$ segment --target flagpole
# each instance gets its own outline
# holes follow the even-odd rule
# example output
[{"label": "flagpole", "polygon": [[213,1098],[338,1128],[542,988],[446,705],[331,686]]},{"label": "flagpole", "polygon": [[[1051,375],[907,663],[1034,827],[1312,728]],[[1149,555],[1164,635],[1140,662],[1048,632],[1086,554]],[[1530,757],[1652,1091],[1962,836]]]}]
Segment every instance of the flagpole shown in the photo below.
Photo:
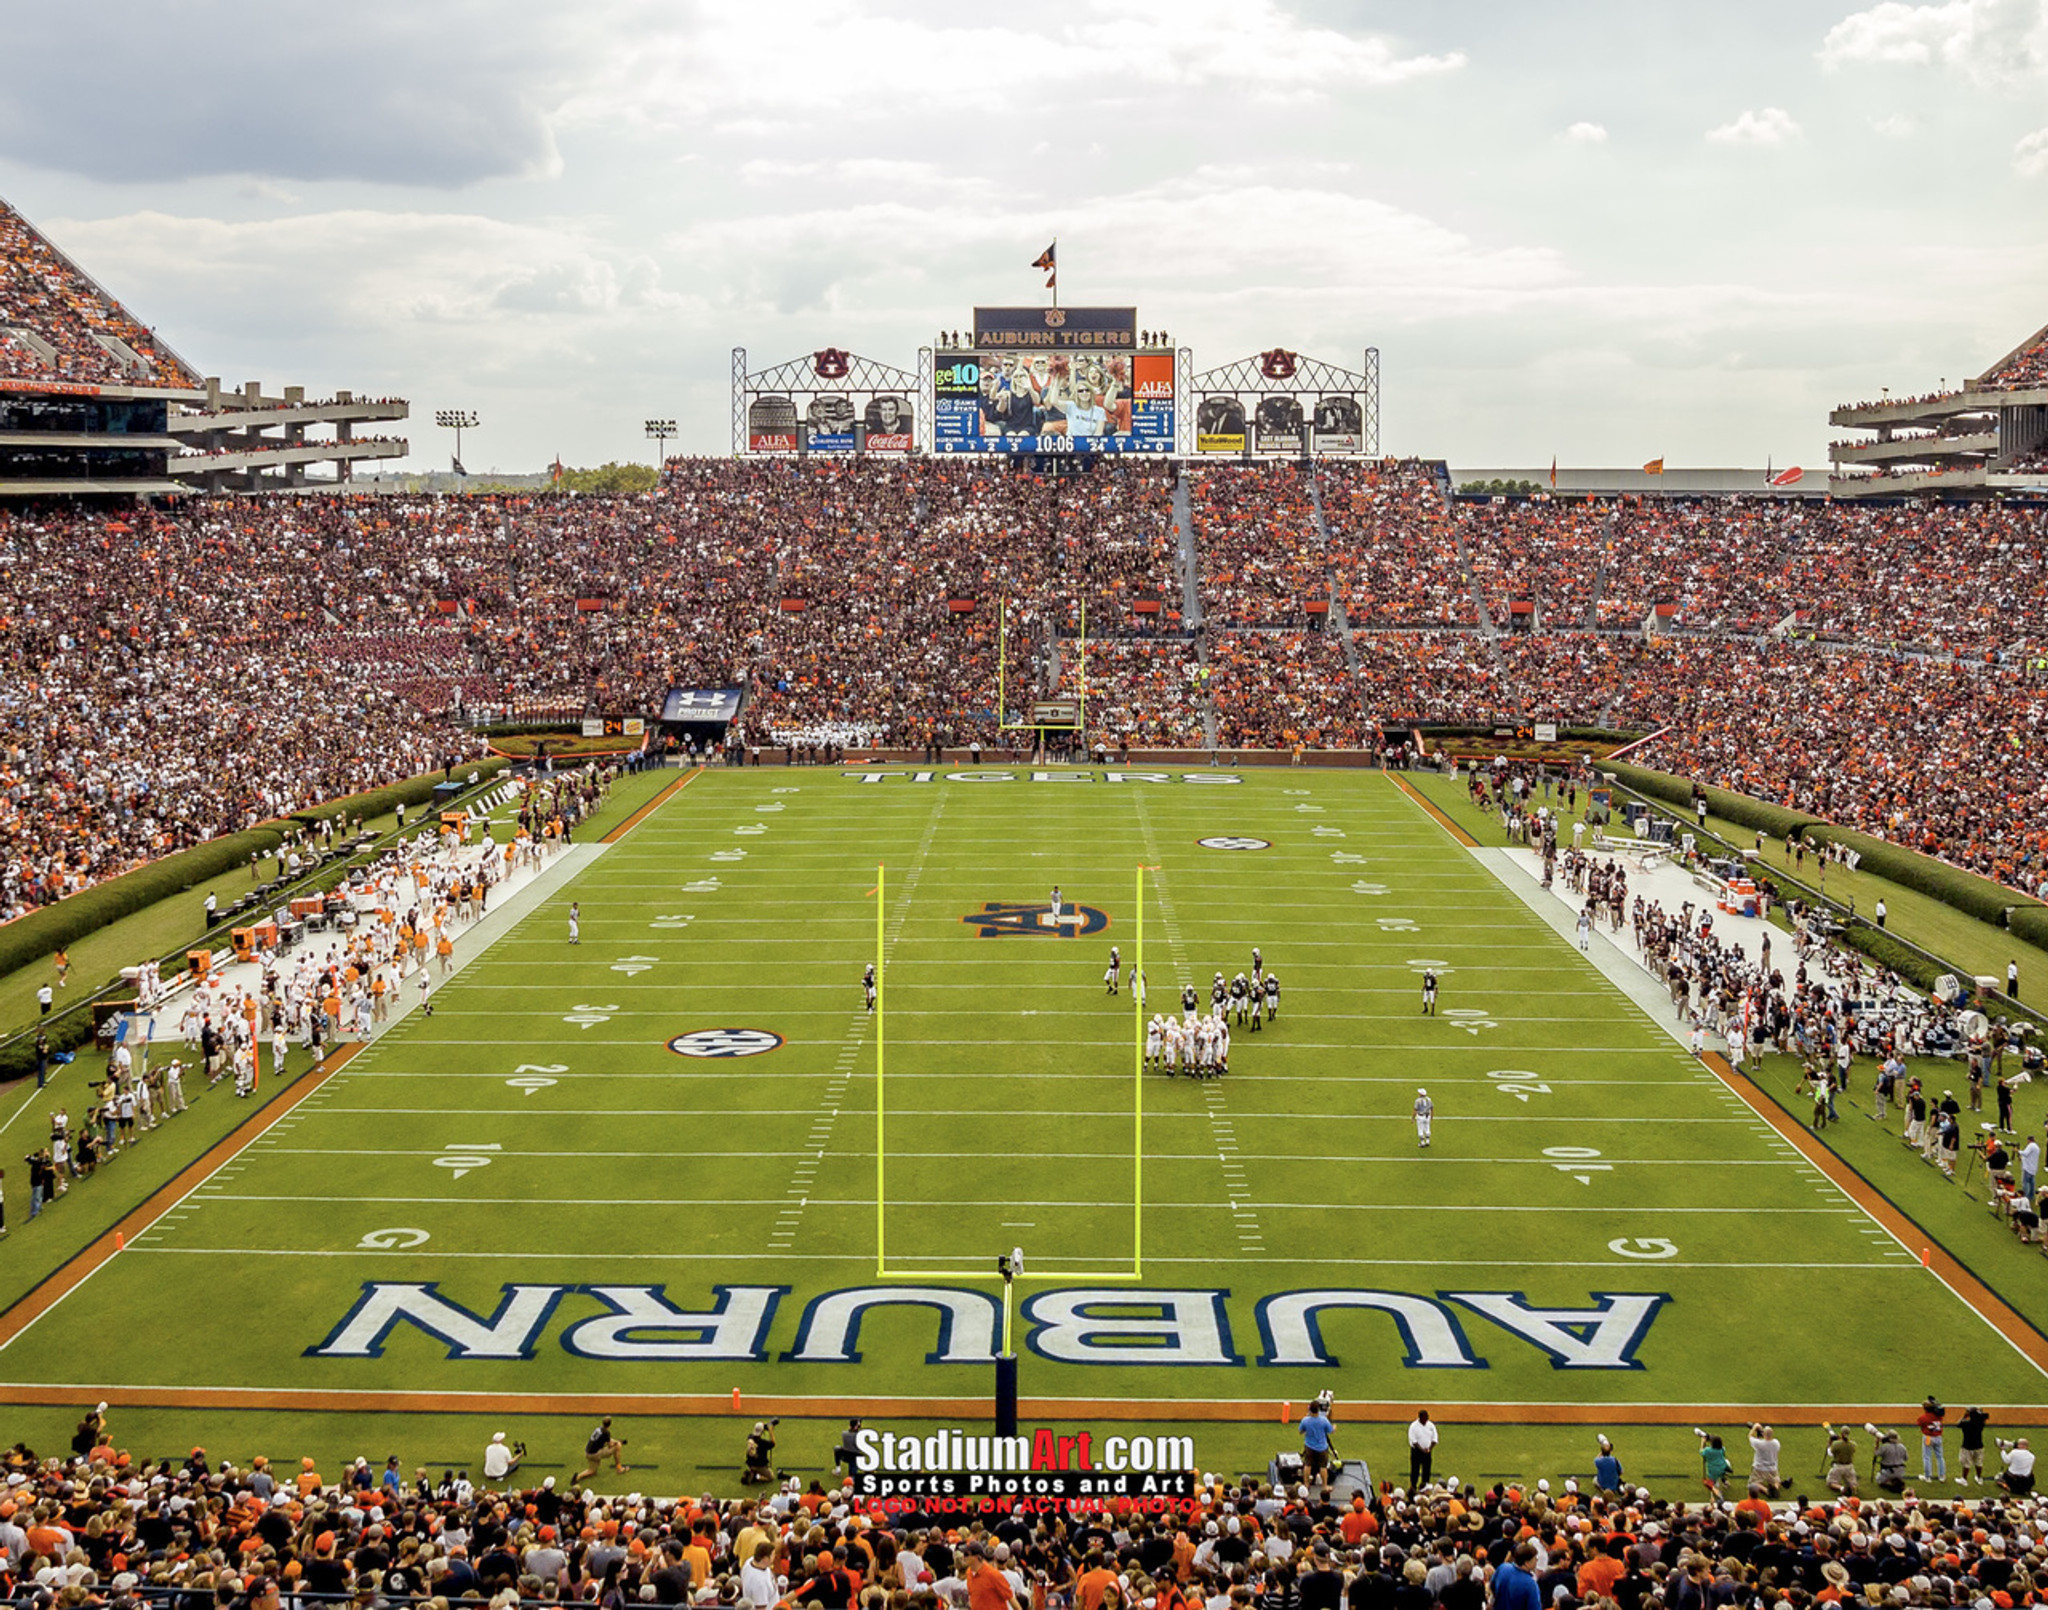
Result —
[{"label": "flagpole", "polygon": [[1056,251],[1057,243],[1057,236],[1053,240],[1053,254],[1055,266],[1050,276],[1051,281],[1052,303],[1053,308],[1058,309],[1059,303],[1057,285]]}]

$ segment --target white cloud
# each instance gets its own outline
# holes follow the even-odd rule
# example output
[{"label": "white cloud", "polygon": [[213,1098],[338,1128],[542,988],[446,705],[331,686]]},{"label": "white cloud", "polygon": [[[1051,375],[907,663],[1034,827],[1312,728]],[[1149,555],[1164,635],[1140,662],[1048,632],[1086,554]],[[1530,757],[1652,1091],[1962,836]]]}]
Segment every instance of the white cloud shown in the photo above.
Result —
[{"label": "white cloud", "polygon": [[1874,133],[1884,138],[1897,139],[1908,138],[1918,130],[1918,124],[1914,118],[1904,113],[1893,113],[1881,118],[1873,119],[1870,125]]},{"label": "white cloud", "polygon": [[1385,38],[1305,25],[1273,0],[1177,0],[1166,23],[1157,8],[1130,0],[1107,0],[1080,23],[1033,15],[1024,26],[979,19],[964,23],[880,15],[855,8],[841,15],[810,14],[799,27],[762,27],[759,12],[727,6],[704,10],[688,31],[658,31],[567,102],[563,123],[609,123],[621,117],[667,129],[709,120],[722,130],[771,112],[762,132],[787,141],[795,123],[854,118],[885,125],[900,123],[905,105],[931,109],[935,98],[975,112],[1089,97],[1127,102],[1148,92],[1215,88],[1291,105],[1328,93],[1384,88],[1460,70],[1464,53],[1404,54]]},{"label": "white cloud", "polygon": [[2016,171],[2023,177],[2032,178],[2048,176],[2048,126],[2025,136],[2016,143],[2013,160]]},{"label": "white cloud", "polygon": [[1708,131],[1705,137],[1710,143],[1769,147],[1782,145],[1799,136],[1802,132],[1798,124],[1788,112],[1778,106],[1759,109],[1746,109],[1732,121]]},{"label": "white cloud", "polygon": [[1567,142],[1585,144],[1603,144],[1609,139],[1609,132],[1603,125],[1588,121],[1580,121],[1572,124],[1563,132],[1563,137]]},{"label": "white cloud", "polygon": [[1908,4],[1901,0],[1884,0],[1878,5],[1850,14],[1827,32],[1818,55],[1824,68],[1831,71],[1850,66],[1941,66],[1983,81],[2008,81],[2048,71],[2048,0],[1946,0],[1939,4]]}]

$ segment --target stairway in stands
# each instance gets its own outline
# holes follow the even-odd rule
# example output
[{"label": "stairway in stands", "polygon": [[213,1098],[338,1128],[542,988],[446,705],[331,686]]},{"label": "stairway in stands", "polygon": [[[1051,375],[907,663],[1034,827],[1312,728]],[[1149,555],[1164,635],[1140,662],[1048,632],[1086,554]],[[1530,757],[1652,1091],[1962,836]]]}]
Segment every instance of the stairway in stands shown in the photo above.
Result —
[{"label": "stairway in stands", "polygon": [[[1200,568],[1189,491],[1189,473],[1184,467],[1176,479],[1173,494],[1173,508],[1182,581],[1182,626],[1195,633],[1198,658],[1206,666],[1207,650],[1202,629],[1206,620],[1201,590]],[[1212,700],[1204,683],[1201,688],[1200,707],[1205,746],[1212,750],[1217,747],[1219,727]]]}]

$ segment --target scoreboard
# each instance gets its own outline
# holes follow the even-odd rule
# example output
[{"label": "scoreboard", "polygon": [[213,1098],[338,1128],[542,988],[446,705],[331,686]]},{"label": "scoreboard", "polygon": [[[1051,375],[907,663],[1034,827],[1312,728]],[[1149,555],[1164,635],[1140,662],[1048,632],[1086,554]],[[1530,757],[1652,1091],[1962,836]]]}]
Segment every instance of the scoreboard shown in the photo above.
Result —
[{"label": "scoreboard", "polygon": [[1134,308],[976,308],[973,350],[941,350],[934,364],[932,440],[933,452],[1014,454],[1173,453],[1175,445],[1175,358],[1170,348],[1140,349]]}]

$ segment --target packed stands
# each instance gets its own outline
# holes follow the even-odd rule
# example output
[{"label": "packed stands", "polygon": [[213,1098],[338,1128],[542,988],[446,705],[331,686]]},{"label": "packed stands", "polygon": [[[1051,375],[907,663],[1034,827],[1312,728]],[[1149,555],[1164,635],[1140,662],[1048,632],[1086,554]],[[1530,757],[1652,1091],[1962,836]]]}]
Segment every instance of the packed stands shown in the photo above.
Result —
[{"label": "packed stands", "polygon": [[1987,388],[2010,389],[2048,385],[2048,329],[2044,329],[1983,377],[1978,384]]},{"label": "packed stands", "polygon": [[1329,531],[1338,592],[1353,626],[1474,626],[1479,621],[1470,585],[1461,568],[1453,511],[1446,500],[1442,481],[1429,465],[1407,459],[1396,463],[1330,463],[1318,467],[1325,523]]},{"label": "packed stands", "polygon": [[44,238],[38,230],[5,202],[0,200],[0,378],[81,383],[198,387],[198,378],[147,329]]},{"label": "packed stands", "polygon": [[1529,1482],[1387,1481],[1352,1495],[1195,1473],[1195,1497],[1146,1511],[1113,1499],[1106,1514],[1045,1510],[1034,1518],[960,1502],[864,1501],[834,1479],[785,1479],[739,1499],[594,1494],[577,1479],[527,1482],[502,1431],[467,1469],[361,1456],[336,1473],[304,1460],[217,1459],[203,1446],[161,1461],[130,1455],[95,1412],[79,1423],[76,1458],[43,1460],[19,1442],[9,1453],[0,1542],[18,1602],[61,1605],[333,1604],[514,1607],[542,1603],[705,1605],[762,1610],[950,1610],[964,1605],[1237,1610],[1385,1604],[1424,1610],[1806,1604],[1905,1607],[2030,1605],[2048,1591],[2048,1508],[2034,1491],[2033,1456],[2023,1437],[1985,1447],[2011,1427],[1981,1410],[1950,1434],[1961,1468],[1972,1436],[1979,1478],[1958,1488],[1911,1480],[1905,1438],[1921,1438],[1907,1409],[1898,1429],[1834,1429],[1818,1474],[1767,1424],[1736,1433],[1703,1502],[1656,1499],[1630,1473],[1648,1465],[1693,1462],[1692,1439],[1675,1428],[1628,1427],[1586,1443],[1585,1474]]},{"label": "packed stands", "polygon": [[[2047,795],[2037,623],[2048,603],[2042,511],[2016,503],[1894,506],[1713,498],[1596,502],[1450,499],[1428,465],[1204,466],[1187,471],[1191,531],[1177,528],[1172,468],[1134,464],[1051,478],[951,460],[757,462],[676,459],[651,497],[202,500],[138,513],[31,507],[0,513],[0,911],[10,916],[181,845],[476,751],[468,721],[652,712],[671,684],[744,688],[743,734],[755,744],[995,742],[999,633],[1006,635],[1009,721],[1034,699],[1079,691],[1084,602],[1090,734],[1143,747],[1371,748],[1382,725],[1529,720],[1665,731],[1649,760],[1823,814],[2035,888],[2045,871],[2032,822]],[[1474,585],[1493,616],[1516,597],[1541,600],[1539,631],[1482,632]],[[1190,555],[1203,590],[1198,612],[1182,594]],[[1336,601],[1320,623],[1301,609],[1335,585]]]}]

